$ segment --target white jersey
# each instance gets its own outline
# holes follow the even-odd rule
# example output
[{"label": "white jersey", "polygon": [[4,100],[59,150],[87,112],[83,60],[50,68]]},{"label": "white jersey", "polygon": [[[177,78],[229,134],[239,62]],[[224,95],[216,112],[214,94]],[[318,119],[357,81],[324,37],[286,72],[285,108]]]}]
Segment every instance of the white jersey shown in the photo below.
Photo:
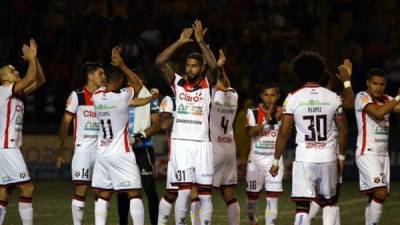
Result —
[{"label": "white jersey", "polygon": [[14,94],[14,84],[7,85],[1,85],[0,88],[0,148],[6,149],[9,148],[20,148],[22,143],[23,114],[24,112],[24,104],[18,95]]},{"label": "white jersey", "polygon": [[355,111],[358,129],[357,146],[356,154],[357,156],[369,153],[372,153],[384,156],[388,155],[388,147],[389,129],[390,125],[389,121],[390,115],[389,113],[385,115],[383,120],[377,120],[368,114],[364,111],[365,107],[369,104],[373,104],[382,105],[391,100],[392,100],[392,97],[385,95],[382,96],[382,102],[374,101],[372,98],[367,92],[363,91],[356,95],[355,102]]},{"label": "white jersey", "polygon": [[105,91],[105,88],[98,89],[93,95],[93,99],[94,107],[98,117],[101,126],[98,141],[98,156],[108,156],[118,154],[122,152],[128,152],[132,151],[130,144],[128,135],[129,109],[129,104],[134,95],[134,91],[132,87],[127,87],[115,92]]},{"label": "white jersey", "polygon": [[165,96],[162,100],[160,104],[159,114],[160,113],[169,113],[174,115],[175,111],[174,100],[169,96]]},{"label": "white jersey", "polygon": [[100,132],[99,123],[96,113],[93,106],[92,93],[85,89],[77,89],[79,90],[72,91],[67,101],[65,111],[70,114],[74,115],[73,125],[74,123],[74,141],[75,151],[90,151],[95,152],[97,149],[97,141],[99,130]]},{"label": "white jersey", "polygon": [[200,81],[198,85],[194,86],[187,82],[179,75],[175,74],[174,87],[176,95],[175,101],[176,109],[176,113],[175,115],[171,138],[176,139],[198,141],[210,141],[209,126],[209,119],[211,95],[208,79],[205,77]]},{"label": "white jersey", "polygon": [[306,162],[321,163],[334,161],[337,159],[336,150],[337,141],[334,136],[333,128],[334,118],[343,115],[342,104],[339,96],[333,92],[325,88],[314,85],[306,86],[288,95],[284,103],[284,114],[294,116],[294,120],[296,128],[296,141],[297,145],[296,152],[296,161]]},{"label": "white jersey", "polygon": [[[280,121],[277,121],[277,123],[272,125],[266,125],[263,130],[260,134],[251,138],[251,154],[258,155],[269,156],[273,156],[275,151],[275,147],[277,135],[279,131],[280,125]],[[256,126],[260,123],[267,120],[269,116],[267,112],[263,108],[260,103],[260,105],[254,108],[247,110],[247,123],[246,127],[252,127]]]},{"label": "white jersey", "polygon": [[210,118],[210,125],[211,139],[213,147],[213,151],[223,153],[232,154],[236,155],[236,151],[233,128],[233,124],[238,106],[238,95],[235,90],[230,88],[226,91],[218,90],[215,92],[212,100],[212,104]]}]

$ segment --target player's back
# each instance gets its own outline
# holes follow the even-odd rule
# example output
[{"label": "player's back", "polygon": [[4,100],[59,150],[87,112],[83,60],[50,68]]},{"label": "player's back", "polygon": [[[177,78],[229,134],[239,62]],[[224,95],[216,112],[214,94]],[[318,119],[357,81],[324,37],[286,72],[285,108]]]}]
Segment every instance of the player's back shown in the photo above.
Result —
[{"label": "player's back", "polygon": [[211,112],[210,117],[210,126],[211,138],[213,146],[214,151],[222,151],[226,153],[230,153],[235,154],[235,148],[233,128],[233,121],[234,121],[238,105],[238,93],[233,89],[231,88],[226,91],[218,90],[214,93],[212,100]]},{"label": "player's back", "polygon": [[135,93],[131,87],[112,92],[108,92],[103,88],[96,91],[93,96],[93,101],[97,116],[100,123],[100,131],[98,145],[99,150],[98,153],[99,156],[108,156],[131,151],[128,134],[129,110],[129,103]]},{"label": "player's back", "polygon": [[304,87],[290,94],[285,101],[284,106],[284,114],[293,114],[296,128],[296,141],[297,145],[296,152],[296,161],[311,162],[330,162],[336,160],[336,150],[335,152],[336,141],[334,135],[333,127],[334,119],[338,113],[342,113],[341,102],[340,98],[333,92],[325,88],[318,86],[304,86]]}]

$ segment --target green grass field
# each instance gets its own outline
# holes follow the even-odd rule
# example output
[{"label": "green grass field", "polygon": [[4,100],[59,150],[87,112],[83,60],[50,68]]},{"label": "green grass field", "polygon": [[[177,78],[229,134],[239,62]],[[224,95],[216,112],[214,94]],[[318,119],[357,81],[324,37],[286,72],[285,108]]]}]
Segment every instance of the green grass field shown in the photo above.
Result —
[{"label": "green grass field", "polygon": [[[35,225],[72,225],[70,207],[72,192],[72,183],[68,181],[35,181],[34,210]],[[344,183],[342,189],[342,196],[340,200],[342,223],[344,225],[359,225],[364,224],[363,219],[367,198],[358,192],[358,182],[353,181]],[[392,192],[385,204],[384,213],[380,225],[391,225],[400,224],[400,182],[393,182],[391,188]],[[285,191],[279,202],[279,212],[278,225],[293,225],[294,213],[294,205],[289,198],[291,186],[291,182],[285,182],[284,186]],[[227,219],[226,206],[220,196],[220,192],[214,191],[214,211],[213,224],[218,225],[223,225],[228,224]],[[5,225],[17,225],[21,224],[18,213],[17,199],[18,193],[15,191],[12,199],[8,207]],[[245,186],[243,182],[238,186],[237,194],[242,209],[241,220],[241,224],[248,224],[245,207]],[[93,194],[91,193],[87,198],[87,204],[84,225],[90,225],[94,224],[94,215]],[[109,210],[108,221],[109,225],[118,225],[116,204],[116,200],[113,199]],[[265,199],[259,202],[258,212],[259,224],[264,224],[263,213],[265,206]],[[165,182],[158,182],[159,195],[161,196],[164,192]],[[322,224],[320,214],[313,224]],[[172,217],[169,224],[174,224]],[[145,199],[145,205],[147,205],[147,200]],[[149,224],[147,217],[146,224]]]}]

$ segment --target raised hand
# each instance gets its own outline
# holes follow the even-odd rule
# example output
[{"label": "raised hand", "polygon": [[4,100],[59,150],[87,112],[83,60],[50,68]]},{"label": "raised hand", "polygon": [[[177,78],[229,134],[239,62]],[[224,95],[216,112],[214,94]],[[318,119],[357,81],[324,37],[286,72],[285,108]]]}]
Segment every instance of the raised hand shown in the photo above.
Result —
[{"label": "raised hand", "polygon": [[351,80],[352,70],[352,64],[350,60],[349,59],[345,59],[343,63],[338,67],[339,73],[340,74],[336,74],[336,75],[340,81],[344,82],[345,81],[349,81]]},{"label": "raised hand", "polygon": [[116,66],[121,67],[124,63],[124,62],[121,56],[120,55],[120,51],[119,47],[115,47],[112,49],[111,56],[111,64]]},{"label": "raised hand", "polygon": [[217,63],[218,67],[223,68],[226,62],[226,57],[222,49],[219,49],[219,57]]},{"label": "raised hand", "polygon": [[191,39],[191,35],[193,34],[193,28],[186,28],[181,32],[180,37],[178,41],[182,43],[182,44],[190,42],[192,42],[195,40]]},{"label": "raised hand", "polygon": [[29,46],[25,44],[22,47],[22,51],[23,55],[22,58],[27,61],[36,60],[37,52],[37,47],[36,42],[32,39],[30,39],[30,46]]},{"label": "raised hand", "polygon": [[202,24],[200,20],[195,20],[193,25],[192,26],[192,27],[194,31],[195,38],[197,42],[200,42],[204,40],[204,37],[207,31],[207,28],[206,28],[203,30]]}]

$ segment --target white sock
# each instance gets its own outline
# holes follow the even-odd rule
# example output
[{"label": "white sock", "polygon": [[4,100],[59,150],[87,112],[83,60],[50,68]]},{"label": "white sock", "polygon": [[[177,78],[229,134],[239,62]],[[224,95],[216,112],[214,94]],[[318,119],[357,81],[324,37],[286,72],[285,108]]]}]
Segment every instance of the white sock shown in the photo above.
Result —
[{"label": "white sock", "polygon": [[318,213],[321,207],[315,202],[313,200],[310,204],[309,217],[310,222],[313,221],[314,218]]},{"label": "white sock", "polygon": [[95,203],[95,225],[105,225],[107,220],[107,214],[109,202],[99,197]]},{"label": "white sock", "polygon": [[368,205],[365,210],[365,225],[370,225],[370,206]]},{"label": "white sock", "polygon": [[74,225],[81,225],[83,220],[84,212],[85,202],[83,201],[78,200],[73,198],[71,206],[73,222]]},{"label": "white sock", "polygon": [[294,225],[310,225],[310,221],[308,217],[308,213],[302,212],[297,212],[295,217],[295,221]]},{"label": "white sock", "polygon": [[239,204],[235,198],[235,201],[228,205],[228,213],[229,225],[239,225],[240,223],[240,208]]},{"label": "white sock", "polygon": [[212,198],[211,194],[207,194],[203,195],[199,195],[200,203],[201,201],[200,216],[200,224],[203,225],[207,225],[211,224],[213,209]]},{"label": "white sock", "polygon": [[323,225],[335,225],[335,221],[337,217],[336,213],[338,212],[334,206],[326,206],[324,207],[323,208]]},{"label": "white sock", "polygon": [[32,203],[23,202],[19,202],[19,212],[21,220],[23,225],[32,225],[33,223],[33,212]]},{"label": "white sock", "polygon": [[267,202],[265,213],[265,215],[266,225],[275,225],[278,213],[278,198],[274,197],[268,197],[266,198]]},{"label": "white sock", "polygon": [[377,202],[373,199],[370,203],[369,209],[370,221],[372,225],[378,225],[383,211],[383,204]]},{"label": "white sock", "polygon": [[341,224],[340,215],[340,208],[337,204],[335,207],[335,208],[337,212],[336,211],[336,216],[335,225],[340,225]]},{"label": "white sock", "polygon": [[247,199],[247,213],[249,221],[251,225],[256,224],[257,222],[256,212],[258,199],[256,200]]},{"label": "white sock", "polygon": [[6,213],[6,207],[2,205],[0,205],[0,225],[2,225],[4,221]]},{"label": "white sock", "polygon": [[201,204],[200,199],[193,200],[192,198],[190,214],[191,216],[191,221],[192,225],[200,225],[200,212]]},{"label": "white sock", "polygon": [[169,222],[168,221],[172,207],[172,204],[165,200],[164,197],[160,200],[159,206],[158,223],[158,225],[165,225]]},{"label": "white sock", "polygon": [[144,225],[144,208],[143,203],[141,198],[132,198],[130,201],[130,212],[132,219],[134,225]]},{"label": "white sock", "polygon": [[185,225],[186,223],[186,216],[188,205],[189,200],[190,198],[191,190],[189,189],[178,190],[178,196],[175,203],[175,224],[178,225]]}]

